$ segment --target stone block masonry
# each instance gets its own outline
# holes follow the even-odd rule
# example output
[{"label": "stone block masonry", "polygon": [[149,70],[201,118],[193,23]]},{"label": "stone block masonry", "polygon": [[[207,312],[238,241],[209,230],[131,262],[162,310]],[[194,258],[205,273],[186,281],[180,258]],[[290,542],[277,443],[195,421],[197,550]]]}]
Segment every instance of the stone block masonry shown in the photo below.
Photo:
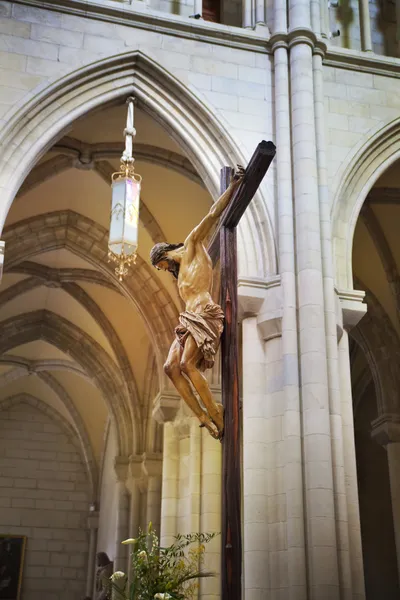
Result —
[{"label": "stone block masonry", "polygon": [[0,534],[26,535],[27,539],[22,596],[25,600],[80,600],[85,594],[88,542],[86,524],[89,502],[89,494],[87,490],[87,476],[77,449],[58,423],[53,422],[49,416],[27,403],[20,403],[1,411],[0,426]]}]

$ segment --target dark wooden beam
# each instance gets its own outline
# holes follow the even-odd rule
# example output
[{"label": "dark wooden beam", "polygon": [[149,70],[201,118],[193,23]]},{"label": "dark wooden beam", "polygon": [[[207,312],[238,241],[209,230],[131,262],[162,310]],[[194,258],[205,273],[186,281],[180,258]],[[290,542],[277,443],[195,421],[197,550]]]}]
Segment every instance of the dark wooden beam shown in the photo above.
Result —
[{"label": "dark wooden beam", "polygon": [[257,147],[246,169],[245,175],[242,182],[221,219],[218,227],[214,233],[208,247],[208,251],[213,261],[214,266],[218,260],[220,255],[220,229],[224,226],[230,228],[236,227],[256,192],[272,161],[276,152],[276,147],[272,142],[262,141]]},{"label": "dark wooden beam", "polygon": [[[242,548],[241,523],[241,450],[239,394],[238,356],[237,273],[236,227],[230,228],[222,226],[220,230],[221,298],[221,305],[225,315],[225,323],[221,343],[222,393],[222,401],[225,411],[225,428],[222,443],[222,515],[221,600],[241,600]],[[226,167],[221,170],[221,194],[229,185],[233,169]]]}]

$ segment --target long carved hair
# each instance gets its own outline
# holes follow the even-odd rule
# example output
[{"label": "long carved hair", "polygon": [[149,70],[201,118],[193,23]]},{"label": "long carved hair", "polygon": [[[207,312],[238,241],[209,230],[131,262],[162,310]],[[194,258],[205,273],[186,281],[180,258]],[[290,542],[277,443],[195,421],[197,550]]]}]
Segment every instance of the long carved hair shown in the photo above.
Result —
[{"label": "long carved hair", "polygon": [[157,243],[152,249],[150,253],[150,259],[153,266],[157,268],[158,263],[165,260],[168,264],[168,269],[173,275],[177,279],[179,274],[180,264],[176,261],[168,257],[167,254],[170,251],[178,249],[183,247],[184,243],[173,244],[161,243]]}]

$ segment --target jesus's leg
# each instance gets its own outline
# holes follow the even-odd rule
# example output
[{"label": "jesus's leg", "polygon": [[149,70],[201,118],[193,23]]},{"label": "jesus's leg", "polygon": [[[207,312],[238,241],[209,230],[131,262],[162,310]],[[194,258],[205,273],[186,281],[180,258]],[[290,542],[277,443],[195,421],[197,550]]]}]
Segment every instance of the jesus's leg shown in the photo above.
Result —
[{"label": "jesus's leg", "polygon": [[210,390],[207,380],[202,373],[198,370],[197,366],[200,356],[200,351],[193,337],[189,335],[186,341],[180,362],[180,368],[189,378],[195,388],[207,410],[211,418],[218,428],[220,436],[222,435],[224,428],[223,408],[221,404],[217,404],[214,399]]},{"label": "jesus's leg", "polygon": [[182,350],[178,342],[174,341],[172,345],[166,362],[164,366],[164,371],[171,380],[177,390],[183,399],[192,411],[199,419],[202,425],[205,425],[213,437],[217,437],[217,433],[216,429],[210,421],[208,416],[200,406],[196,397],[193,392],[189,382],[182,373],[180,366]]}]

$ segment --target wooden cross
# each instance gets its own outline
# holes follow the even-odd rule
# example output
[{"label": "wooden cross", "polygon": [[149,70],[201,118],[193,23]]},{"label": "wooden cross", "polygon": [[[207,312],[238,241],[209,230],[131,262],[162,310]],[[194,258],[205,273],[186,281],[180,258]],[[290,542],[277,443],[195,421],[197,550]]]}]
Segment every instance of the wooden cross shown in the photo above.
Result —
[{"label": "wooden cross", "polygon": [[[224,213],[208,247],[208,251],[214,264],[220,259],[221,267],[221,306],[225,315],[225,324],[221,344],[222,386],[222,402],[225,409],[225,425],[222,443],[222,525],[221,600],[240,600],[242,595],[242,556],[241,521],[241,460],[238,349],[237,268],[236,227],[253,197],[266,173],[275,155],[276,149],[272,142],[262,141],[253,154],[241,183]],[[221,194],[227,189],[233,170],[229,167],[224,167],[221,171]]]}]

